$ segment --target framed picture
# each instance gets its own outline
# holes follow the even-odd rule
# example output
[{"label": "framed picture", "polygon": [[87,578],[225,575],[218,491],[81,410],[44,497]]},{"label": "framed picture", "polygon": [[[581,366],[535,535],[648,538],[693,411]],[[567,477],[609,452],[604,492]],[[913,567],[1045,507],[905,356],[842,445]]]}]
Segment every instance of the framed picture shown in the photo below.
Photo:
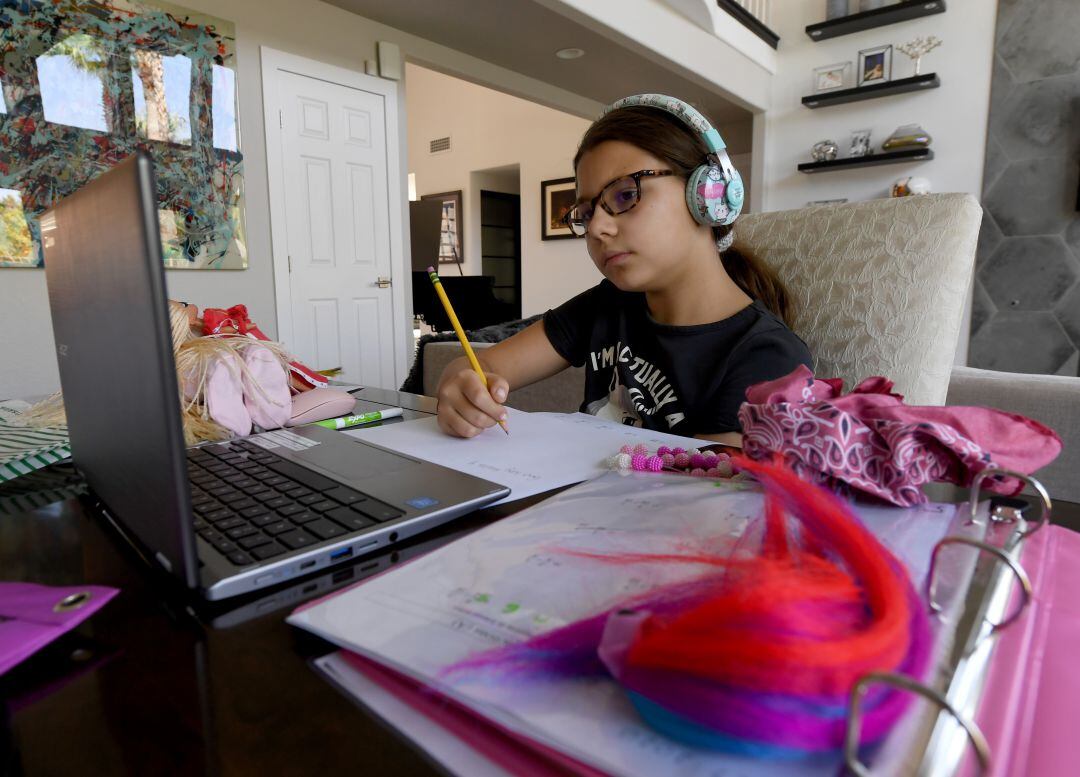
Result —
[{"label": "framed picture", "polygon": [[576,201],[576,179],[572,177],[542,181],[541,185],[542,231],[541,240],[549,240],[577,238],[563,220]]},{"label": "framed picture", "polygon": [[861,157],[869,155],[871,151],[871,140],[872,130],[868,129],[852,130],[849,157]]},{"label": "framed picture", "polygon": [[849,86],[852,63],[850,61],[816,68],[814,69],[813,88],[814,93],[822,93],[845,88]]},{"label": "framed picture", "polygon": [[892,44],[859,51],[858,64],[857,87],[891,80],[892,54]]},{"label": "framed picture", "polygon": [[437,200],[442,202],[442,211],[438,263],[461,263],[464,256],[462,222],[463,217],[462,200],[462,190],[453,191],[420,196],[420,200]]}]

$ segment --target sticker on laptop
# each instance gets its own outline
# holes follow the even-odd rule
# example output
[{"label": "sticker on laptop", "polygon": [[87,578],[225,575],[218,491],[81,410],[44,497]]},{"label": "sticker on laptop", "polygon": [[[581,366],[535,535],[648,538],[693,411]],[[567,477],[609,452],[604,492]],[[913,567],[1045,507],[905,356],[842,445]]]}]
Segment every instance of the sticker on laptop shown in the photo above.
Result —
[{"label": "sticker on laptop", "polygon": [[319,445],[320,443],[285,430],[274,430],[250,437],[250,441],[267,449],[282,447],[298,451]]},{"label": "sticker on laptop", "polygon": [[430,497],[419,497],[411,499],[405,501],[406,504],[417,509],[423,509],[439,504],[438,500]]}]

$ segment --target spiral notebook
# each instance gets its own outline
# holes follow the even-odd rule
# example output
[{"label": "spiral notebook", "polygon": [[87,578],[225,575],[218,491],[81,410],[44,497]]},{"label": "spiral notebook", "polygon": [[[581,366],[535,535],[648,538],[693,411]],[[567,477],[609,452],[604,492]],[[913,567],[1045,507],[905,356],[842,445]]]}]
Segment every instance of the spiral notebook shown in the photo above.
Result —
[{"label": "spiral notebook", "polygon": [[[397,571],[294,613],[289,622],[325,637],[359,657],[339,655],[320,660],[320,669],[351,695],[364,695],[361,685],[406,702],[397,723],[404,729],[433,723],[422,702],[433,698],[449,700],[439,708],[475,717],[501,745],[494,750],[506,756],[508,738],[517,744],[527,762],[555,758],[559,769],[610,774],[751,775],[774,773],[777,762],[694,750],[662,737],[641,723],[617,687],[610,682],[554,681],[535,687],[447,681],[439,676],[440,669],[480,650],[518,640],[597,611],[626,596],[670,581],[670,571],[658,570],[630,577],[606,564],[603,573],[573,569],[573,561],[550,551],[553,546],[615,551],[629,547],[645,552],[697,537],[739,536],[749,520],[760,514],[762,497],[755,489],[676,476],[622,475],[612,473],[574,488],[457,541]],[[971,654],[986,639],[982,616],[1000,620],[1007,605],[1008,578],[993,573],[974,590],[973,580],[985,574],[977,550],[959,546],[939,555],[935,576],[935,600],[944,611],[935,620],[937,672],[929,680],[940,697],[968,694],[985,668]],[[904,562],[917,588],[926,587],[933,547],[945,539],[977,542],[987,538],[986,504],[980,521],[971,524],[969,506],[932,504],[914,508],[858,507],[863,522]],[[966,753],[966,729],[951,725],[932,702],[916,702],[886,740],[871,752],[859,753],[879,773],[907,774],[920,769],[922,760],[950,774]],[[837,754],[784,763],[785,774],[834,775],[845,759]],[[476,730],[460,735],[476,741]],[[972,600],[981,616],[973,619]]]}]

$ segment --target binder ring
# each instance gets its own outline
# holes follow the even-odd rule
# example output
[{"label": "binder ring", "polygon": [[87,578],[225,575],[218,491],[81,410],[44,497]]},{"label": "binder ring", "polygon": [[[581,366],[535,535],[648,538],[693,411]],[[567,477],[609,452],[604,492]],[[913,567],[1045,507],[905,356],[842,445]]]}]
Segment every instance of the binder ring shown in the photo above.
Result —
[{"label": "binder ring", "polygon": [[978,726],[960,713],[941,693],[926,686],[905,675],[888,672],[871,672],[861,677],[854,685],[849,698],[850,710],[845,733],[844,758],[847,770],[858,777],[870,777],[871,771],[858,759],[858,748],[862,714],[862,700],[869,686],[875,683],[881,683],[914,693],[936,704],[950,714],[964,730],[975,752],[981,775],[989,770],[991,756],[988,743]]},{"label": "binder ring", "polygon": [[1021,588],[1022,601],[1013,613],[1000,622],[991,624],[991,634],[1007,626],[1017,619],[1029,602],[1033,593],[1031,582],[1023,567],[1004,550],[991,544],[963,536],[948,536],[941,539],[934,547],[931,554],[929,568],[926,580],[926,596],[931,612],[940,613],[943,609],[935,598],[937,559],[940,551],[945,545],[956,544],[969,545],[993,555],[1009,567],[1019,581]]},{"label": "binder ring", "polygon": [[[976,523],[978,503],[981,483],[988,477],[1006,476],[1018,479],[1032,487],[1041,499],[1039,519],[1018,533],[1021,539],[1030,535],[1049,522],[1052,506],[1052,502],[1044,486],[1036,478],[1014,471],[991,467],[980,472],[973,478],[969,499],[971,513],[968,523],[972,524]],[[991,516],[992,521],[1007,522],[1011,519],[995,518]]]}]

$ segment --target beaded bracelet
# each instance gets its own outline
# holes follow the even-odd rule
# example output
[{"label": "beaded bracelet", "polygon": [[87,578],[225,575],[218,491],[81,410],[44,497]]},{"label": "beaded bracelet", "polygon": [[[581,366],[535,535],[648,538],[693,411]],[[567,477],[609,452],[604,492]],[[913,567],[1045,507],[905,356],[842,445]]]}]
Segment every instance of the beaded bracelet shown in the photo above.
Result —
[{"label": "beaded bracelet", "polygon": [[643,443],[634,446],[623,445],[619,453],[607,459],[607,466],[611,469],[621,471],[677,472],[697,477],[720,478],[731,478],[738,473],[729,454],[724,452],[716,453],[694,449],[673,448],[661,445],[653,454]]}]

